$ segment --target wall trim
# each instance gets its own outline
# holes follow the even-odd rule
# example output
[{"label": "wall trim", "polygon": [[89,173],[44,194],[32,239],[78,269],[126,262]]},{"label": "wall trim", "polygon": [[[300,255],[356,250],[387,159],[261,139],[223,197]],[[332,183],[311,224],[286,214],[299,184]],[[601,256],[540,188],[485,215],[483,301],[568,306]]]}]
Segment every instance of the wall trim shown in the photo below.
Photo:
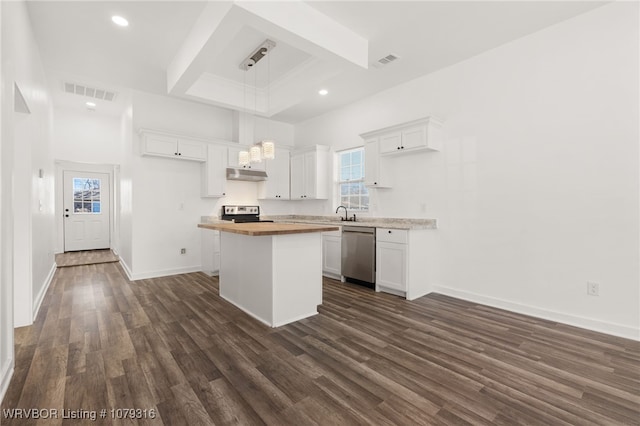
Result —
[{"label": "wall trim", "polygon": [[45,281],[45,283],[42,287],[33,303],[32,319],[32,323],[35,322],[38,313],[42,302],[47,291],[52,281],[54,276],[57,269],[57,264],[54,262]]},{"label": "wall trim", "polygon": [[164,270],[152,271],[140,273],[131,273],[125,267],[125,270],[131,281],[143,279],[157,278],[162,277],[181,274],[197,272],[201,272],[202,270],[201,264],[196,266],[170,269]]},{"label": "wall trim", "polygon": [[132,279],[133,274],[130,269],[126,262],[120,257],[119,256],[120,260],[119,261],[129,281],[133,281],[133,277]]},{"label": "wall trim", "polygon": [[624,338],[640,341],[640,329],[636,329],[625,325],[612,323],[579,316],[577,316],[518,303],[473,293],[444,286],[434,285],[432,291],[438,293],[472,302],[481,304],[543,319],[557,322],[573,326]]},{"label": "wall trim", "polygon": [[14,372],[14,359],[10,357],[2,368],[0,378],[0,402],[2,402],[7,391]]}]

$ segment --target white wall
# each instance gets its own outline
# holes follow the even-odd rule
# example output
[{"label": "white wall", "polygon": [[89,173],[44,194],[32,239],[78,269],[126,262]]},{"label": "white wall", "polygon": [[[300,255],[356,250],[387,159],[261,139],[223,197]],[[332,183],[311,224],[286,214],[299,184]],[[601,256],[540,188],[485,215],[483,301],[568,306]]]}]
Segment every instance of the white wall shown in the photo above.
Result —
[{"label": "white wall", "polygon": [[[133,129],[131,166],[132,204],[131,231],[132,245],[131,263],[127,263],[128,272],[135,279],[201,270],[201,248],[200,233],[197,227],[201,216],[218,215],[221,205],[235,203],[252,204],[256,202],[257,188],[256,183],[242,182],[228,182],[227,197],[220,199],[201,198],[201,163],[156,157],[140,156],[140,138],[138,131],[142,128],[160,130],[212,140],[231,140],[233,117],[231,110],[135,91],[133,98]],[[180,248],[186,248],[186,255],[180,255]]]},{"label": "white wall", "polygon": [[[1,192],[2,214],[1,308],[0,369],[1,374],[0,395],[6,390],[13,365],[13,327],[31,324],[54,271],[55,265],[53,255],[53,163],[51,155],[51,105],[40,57],[24,2],[3,2],[0,6],[1,10],[2,48],[2,188]],[[14,113],[14,87],[18,87],[28,109]],[[9,318],[12,310],[9,304],[13,302],[13,319]],[[41,169],[43,177],[39,177]]]},{"label": "white wall", "polygon": [[132,123],[133,109],[131,105],[123,112],[120,122],[120,142],[119,147],[122,160],[119,168],[116,173],[117,177],[116,181],[118,197],[117,196],[116,221],[119,225],[118,246],[118,253],[128,274],[131,275],[130,267],[133,263],[133,214],[132,153],[133,125]]},{"label": "white wall", "polygon": [[[51,103],[44,72],[24,1],[4,5],[3,24],[4,36],[12,41],[4,45],[3,56],[6,84],[16,84],[28,106],[29,112],[16,112],[9,124],[13,126],[13,164],[14,252],[14,326],[30,325],[54,272],[53,241],[54,232],[53,209],[53,174],[51,126]],[[44,177],[38,177],[41,169]]]},{"label": "white wall", "polygon": [[84,163],[107,164],[119,164],[122,159],[120,149],[120,117],[113,116],[90,111],[86,109],[76,109],[61,107],[55,107],[54,112],[54,148],[53,155],[56,160]]},{"label": "white wall", "polygon": [[[12,255],[13,240],[11,182],[11,177],[13,153],[13,143],[2,142],[0,146],[0,402],[2,400],[9,384],[14,368],[13,300]],[[13,98],[12,85],[7,84],[4,60],[0,67],[0,135],[2,141],[12,141],[12,126],[7,125],[13,116]],[[2,54],[5,48],[6,38],[2,23],[4,18],[3,5],[0,2],[0,58],[5,58]]]},{"label": "white wall", "polygon": [[[296,145],[332,143],[335,150],[361,145],[360,133],[430,115],[445,118],[446,141],[444,151],[393,159],[394,188],[390,190],[377,190],[376,216],[435,217],[438,221],[442,262],[439,266],[438,291],[568,323],[638,339],[640,319],[639,266],[639,195],[638,2],[609,4],[440,71],[380,93],[362,101],[296,126]],[[586,295],[587,280],[600,283],[599,297]],[[326,214],[333,210],[331,201],[320,205]]]},{"label": "white wall", "polygon": [[[63,205],[63,170],[68,168],[84,171],[114,174],[114,168],[123,162],[122,150],[121,117],[105,114],[97,111],[93,112],[83,108],[55,107],[53,111],[53,153],[56,163],[56,176],[55,184],[57,188],[55,195],[56,212],[62,213]],[[60,253],[64,251],[64,220],[61,214],[55,215],[56,229],[55,252]],[[112,213],[111,224],[111,248],[118,253],[117,243],[119,230],[116,226],[116,215]],[[114,200],[114,211],[119,204],[115,198],[119,182],[111,181],[112,193]],[[127,105],[128,94],[122,90],[119,94],[122,104]]]}]

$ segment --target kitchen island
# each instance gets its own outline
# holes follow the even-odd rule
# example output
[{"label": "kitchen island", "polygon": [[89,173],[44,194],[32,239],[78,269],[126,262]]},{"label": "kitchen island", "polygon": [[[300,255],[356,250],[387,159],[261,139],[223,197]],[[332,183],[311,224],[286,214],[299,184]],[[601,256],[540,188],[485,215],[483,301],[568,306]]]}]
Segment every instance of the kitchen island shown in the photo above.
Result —
[{"label": "kitchen island", "polygon": [[317,306],[322,303],[322,232],[339,230],[338,226],[264,222],[244,223],[226,223],[200,223],[198,227],[220,231],[221,254],[219,284],[220,296],[260,321],[272,327],[278,327],[317,314]]}]

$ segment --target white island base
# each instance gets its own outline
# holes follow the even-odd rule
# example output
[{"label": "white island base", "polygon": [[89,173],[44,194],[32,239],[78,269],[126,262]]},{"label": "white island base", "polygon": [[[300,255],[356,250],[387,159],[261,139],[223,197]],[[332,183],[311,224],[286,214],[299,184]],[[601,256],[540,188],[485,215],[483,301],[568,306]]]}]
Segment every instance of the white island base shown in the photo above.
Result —
[{"label": "white island base", "polygon": [[317,306],[322,303],[322,234],[318,232],[260,236],[254,236],[228,232],[221,232],[221,256],[219,286],[221,296],[258,320],[272,327],[278,327],[317,314]]}]

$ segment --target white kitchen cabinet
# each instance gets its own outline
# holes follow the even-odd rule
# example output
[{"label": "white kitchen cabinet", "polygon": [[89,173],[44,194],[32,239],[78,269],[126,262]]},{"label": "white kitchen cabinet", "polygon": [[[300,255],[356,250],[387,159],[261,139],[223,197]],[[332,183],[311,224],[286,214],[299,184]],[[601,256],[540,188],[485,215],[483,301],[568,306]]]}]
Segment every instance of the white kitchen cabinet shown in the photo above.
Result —
[{"label": "white kitchen cabinet", "polygon": [[203,272],[211,276],[218,275],[220,268],[220,232],[218,231],[206,229],[201,229],[201,241],[202,245],[201,250],[202,260],[202,272]]},{"label": "white kitchen cabinet", "polygon": [[433,263],[429,257],[433,247],[430,243],[428,230],[403,230],[383,228],[377,228],[376,233],[376,291],[386,292],[402,296],[410,300],[429,294],[431,288],[429,272],[429,265]]},{"label": "white kitchen cabinet", "polygon": [[369,187],[386,188],[390,188],[391,186],[389,172],[389,168],[386,164],[385,158],[379,156],[379,142],[378,138],[373,138],[365,141],[364,149],[365,157],[365,186]]},{"label": "white kitchen cabinet", "polygon": [[141,131],[142,141],[142,155],[158,156],[197,161],[206,161],[207,144],[202,141],[172,135],[159,132],[145,131]]},{"label": "white kitchen cabinet", "polygon": [[256,170],[265,170],[265,159],[259,163],[250,163],[249,165],[241,166],[239,165],[239,161],[238,155],[240,151],[248,151],[250,147],[246,146],[240,146],[236,147],[228,147],[228,167],[239,168],[244,168]]},{"label": "white kitchen cabinet", "polygon": [[290,151],[286,149],[276,148],[275,155],[275,159],[265,161],[265,165],[267,174],[267,180],[260,183],[259,194],[259,199],[286,200],[290,200]]},{"label": "white kitchen cabinet", "polygon": [[406,293],[407,289],[407,230],[394,230],[382,228],[378,228],[376,234],[376,288],[390,289],[401,292]]},{"label": "white kitchen cabinet", "polygon": [[291,200],[322,199],[327,199],[329,195],[329,187],[330,183],[329,176],[329,147],[317,145],[291,154]]},{"label": "white kitchen cabinet", "polygon": [[332,231],[323,233],[323,275],[332,278],[341,279],[341,256],[342,238],[341,231]]},{"label": "white kitchen cabinet", "polygon": [[201,197],[207,197],[218,198],[226,196],[226,189],[227,147],[219,145],[208,145],[207,158],[206,162],[202,164],[202,172]]},{"label": "white kitchen cabinet", "polygon": [[442,130],[442,123],[431,116],[421,119],[385,128],[365,133],[360,136],[367,140],[377,138],[379,145],[379,156],[392,155],[422,151],[437,151],[441,150],[443,137]]}]

